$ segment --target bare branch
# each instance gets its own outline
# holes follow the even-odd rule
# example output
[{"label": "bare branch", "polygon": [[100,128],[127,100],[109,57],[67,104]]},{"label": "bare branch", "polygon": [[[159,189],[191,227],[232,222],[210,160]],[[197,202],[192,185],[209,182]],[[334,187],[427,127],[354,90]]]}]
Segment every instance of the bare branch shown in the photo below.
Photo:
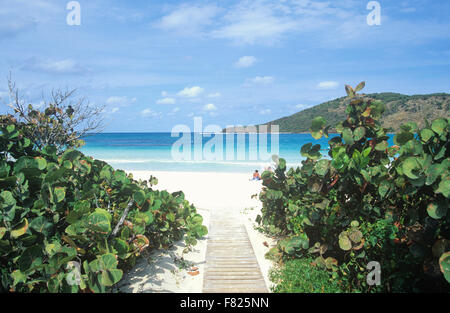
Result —
[{"label": "bare branch", "polygon": [[29,135],[30,139],[34,139],[35,144],[42,148],[47,145],[53,145],[61,149],[67,146],[77,146],[80,139],[93,132],[100,132],[103,128],[103,119],[102,112],[106,106],[93,106],[87,101],[85,97],[76,98],[77,89],[57,89],[51,91],[48,100],[42,95],[43,105],[36,109],[32,104],[25,106],[25,101],[21,97],[18,89],[10,73],[8,80],[8,84],[10,100],[7,105],[13,110],[13,114],[19,122],[26,124],[31,128]]}]

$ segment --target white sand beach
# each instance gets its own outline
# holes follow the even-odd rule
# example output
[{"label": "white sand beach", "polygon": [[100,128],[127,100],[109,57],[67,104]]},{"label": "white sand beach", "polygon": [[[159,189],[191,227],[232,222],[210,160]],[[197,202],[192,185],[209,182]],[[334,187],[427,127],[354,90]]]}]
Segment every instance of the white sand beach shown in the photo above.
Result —
[{"label": "white sand beach", "polygon": [[[254,229],[254,222],[261,209],[261,203],[255,196],[252,200],[252,195],[258,195],[262,186],[261,181],[250,181],[251,173],[176,172],[138,171],[129,171],[135,179],[148,180],[151,175],[155,176],[159,181],[156,189],[174,192],[182,190],[185,194],[187,200],[194,204],[204,219],[204,223],[208,228],[210,214],[215,210],[230,210],[233,215],[237,215],[245,226],[268,290],[271,285],[268,278],[268,273],[272,263],[264,258],[264,254],[275,244],[274,240],[265,236]],[[124,277],[119,289],[123,292],[177,292],[198,293],[202,291],[207,239],[206,235],[195,247],[193,251],[183,255],[184,260],[192,267],[198,268],[199,273],[192,277],[186,269],[179,266],[177,261],[182,257],[183,243],[179,242],[169,251],[154,251],[149,258],[141,258],[133,270]]]}]

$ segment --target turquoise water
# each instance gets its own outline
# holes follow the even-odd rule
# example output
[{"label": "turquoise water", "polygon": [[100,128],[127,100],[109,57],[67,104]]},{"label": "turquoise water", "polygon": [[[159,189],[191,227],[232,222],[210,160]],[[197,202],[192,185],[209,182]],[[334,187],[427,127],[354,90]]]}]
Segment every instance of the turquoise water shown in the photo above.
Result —
[{"label": "turquoise water", "polygon": [[[232,145],[226,146],[225,135],[223,137],[223,153],[219,154],[220,148],[204,148],[214,136],[195,141],[203,145],[196,145],[215,154],[215,159],[204,155],[202,159],[194,160],[194,137],[201,134],[189,134],[191,145],[186,144],[183,151],[191,151],[190,158],[174,159],[172,152],[172,146],[182,137],[171,137],[171,133],[102,133],[89,136],[85,138],[86,144],[81,150],[86,154],[107,162],[116,168],[126,170],[180,171],[225,172],[241,172],[250,173],[257,169],[261,171],[273,162],[265,157],[273,154],[271,136],[257,138],[255,134],[251,139],[247,133],[243,142],[242,137],[238,141],[238,135],[230,135],[229,139],[233,138]],[[320,145],[325,151],[328,147],[328,139],[315,140],[308,134],[279,134],[279,155],[286,160],[289,167],[295,167],[301,165],[302,158],[299,151],[302,145],[309,142]],[[259,141],[255,144],[251,144],[255,138]],[[277,146],[275,140],[273,146]],[[260,145],[259,139],[263,140]],[[264,147],[267,142],[267,148]]]}]

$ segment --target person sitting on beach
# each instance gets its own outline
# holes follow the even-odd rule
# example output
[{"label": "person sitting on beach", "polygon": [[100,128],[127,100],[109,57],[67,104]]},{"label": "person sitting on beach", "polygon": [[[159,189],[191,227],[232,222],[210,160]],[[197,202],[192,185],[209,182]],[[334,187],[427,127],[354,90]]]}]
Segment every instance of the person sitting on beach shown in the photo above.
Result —
[{"label": "person sitting on beach", "polygon": [[261,177],[258,170],[255,170],[254,174],[253,172],[253,180],[261,180]]}]

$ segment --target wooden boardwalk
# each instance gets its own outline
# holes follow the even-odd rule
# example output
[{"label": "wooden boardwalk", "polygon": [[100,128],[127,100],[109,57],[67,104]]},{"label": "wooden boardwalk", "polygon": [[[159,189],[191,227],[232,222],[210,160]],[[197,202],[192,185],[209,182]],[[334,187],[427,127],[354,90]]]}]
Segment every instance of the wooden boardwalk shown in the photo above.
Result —
[{"label": "wooden boardwalk", "polygon": [[225,212],[217,210],[212,212],[209,230],[209,237],[207,245],[205,271],[203,285],[203,293],[266,293],[267,289],[245,227],[241,221],[239,221],[239,216],[230,212]]}]

